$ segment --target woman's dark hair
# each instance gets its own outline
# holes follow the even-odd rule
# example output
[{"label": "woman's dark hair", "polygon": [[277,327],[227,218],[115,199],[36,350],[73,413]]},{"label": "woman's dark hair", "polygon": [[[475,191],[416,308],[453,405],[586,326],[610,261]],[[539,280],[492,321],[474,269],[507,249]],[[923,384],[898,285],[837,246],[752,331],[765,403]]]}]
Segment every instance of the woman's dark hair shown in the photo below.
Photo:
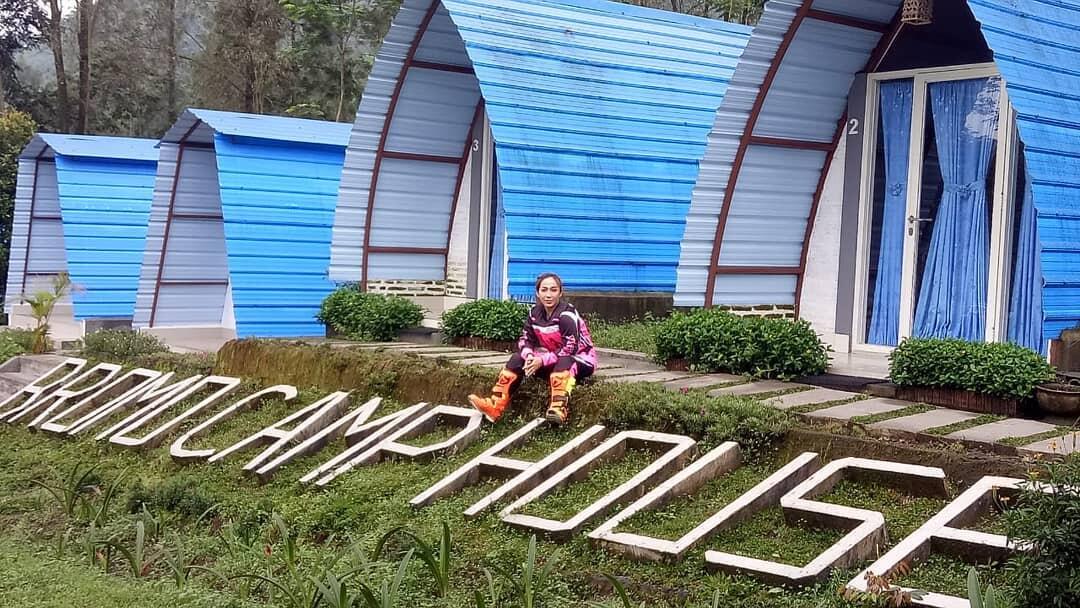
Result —
[{"label": "woman's dark hair", "polygon": [[549,278],[553,278],[556,282],[561,292],[563,289],[563,284],[562,279],[555,273],[547,272],[539,275],[536,280],[535,285],[534,291],[538,292],[542,282]]}]

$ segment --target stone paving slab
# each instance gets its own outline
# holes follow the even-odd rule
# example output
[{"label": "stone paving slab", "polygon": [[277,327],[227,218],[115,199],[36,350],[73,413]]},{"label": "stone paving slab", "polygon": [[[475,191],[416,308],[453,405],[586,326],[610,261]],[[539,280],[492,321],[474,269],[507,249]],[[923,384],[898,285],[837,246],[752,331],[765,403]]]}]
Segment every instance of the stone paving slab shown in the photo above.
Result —
[{"label": "stone paving slab", "polygon": [[496,356],[501,356],[505,359],[509,359],[510,353],[501,353],[493,351],[466,350],[456,353],[445,353],[442,358],[459,361],[463,363],[471,363],[473,359],[488,358]]},{"label": "stone paving slab", "polygon": [[1017,419],[1008,419],[961,430],[945,436],[949,439],[962,439],[972,441],[991,443],[1008,438],[1023,437],[1056,430],[1057,426],[1031,420]]},{"label": "stone paving slab", "polygon": [[625,376],[640,375],[662,371],[660,367],[630,366],[618,367],[606,368],[602,367],[594,372],[594,376],[604,378],[613,378]]},{"label": "stone paving slab", "polygon": [[857,417],[875,415],[899,410],[911,406],[910,402],[889,399],[877,398],[839,405],[807,413],[809,417],[843,420],[849,420]]},{"label": "stone paving slab", "polygon": [[886,420],[869,425],[870,429],[899,431],[916,433],[977,418],[979,414],[970,412],[941,408],[908,416]]},{"label": "stone paving slab", "polygon": [[412,349],[403,349],[412,354],[432,354],[434,353],[443,354],[464,353],[468,351],[459,347],[447,346],[430,346]]},{"label": "stone paving slab", "polygon": [[789,390],[806,386],[800,384],[785,382],[774,380],[760,380],[734,386],[717,389],[709,392],[707,396],[740,395],[748,395]]},{"label": "stone paving slab", "polygon": [[685,378],[690,375],[686,372],[680,372],[664,370],[638,375],[615,377],[606,377],[605,380],[609,381],[622,383],[635,382],[649,382],[656,383]]},{"label": "stone paving slab", "polygon": [[784,410],[802,406],[852,399],[860,395],[855,393],[824,388],[815,388],[810,390],[778,396],[765,401],[765,404],[775,408]]},{"label": "stone paving slab", "polygon": [[1065,435],[1040,441],[1024,446],[1023,449],[1035,452],[1066,455],[1080,452],[1080,432],[1073,432]]},{"label": "stone paving slab", "polygon": [[725,384],[729,384],[742,381],[745,377],[733,375],[719,374],[694,375],[679,379],[668,381],[664,383],[665,388],[675,391],[686,389],[692,389],[703,388]]},{"label": "stone paving slab", "polygon": [[501,365],[506,363],[509,360],[510,354],[503,354],[501,355],[493,355],[481,358],[473,359],[469,359],[464,361],[460,360],[456,361],[458,363],[472,365],[486,365],[497,364]]}]

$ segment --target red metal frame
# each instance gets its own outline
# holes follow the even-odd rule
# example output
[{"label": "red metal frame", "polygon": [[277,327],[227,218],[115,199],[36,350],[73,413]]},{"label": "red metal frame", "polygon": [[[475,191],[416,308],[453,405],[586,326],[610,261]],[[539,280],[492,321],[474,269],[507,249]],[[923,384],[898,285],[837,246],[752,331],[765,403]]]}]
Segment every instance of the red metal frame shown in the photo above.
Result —
[{"label": "red metal frame", "polygon": [[474,68],[470,66],[462,66],[458,65],[432,62],[418,60],[414,60],[411,65],[411,67],[441,71],[453,72],[467,74],[474,74],[475,72]]},{"label": "red metal frame", "polygon": [[403,152],[391,151],[388,150],[383,152],[382,157],[386,159],[408,160],[413,161],[434,162],[452,164],[458,164],[460,160],[458,157]]},{"label": "red metal frame", "polygon": [[20,291],[25,293],[26,287],[32,236],[34,212],[36,204],[38,186],[39,168],[43,157],[48,148],[47,144],[35,158],[34,175],[34,184],[31,193],[31,198],[29,214],[27,240],[24,261],[21,285]]},{"label": "red metal frame", "polygon": [[797,140],[771,137],[751,136],[749,143],[751,145],[758,145],[796,149],[802,150],[825,151],[830,151],[833,146],[831,142],[818,142],[806,140]]},{"label": "red metal frame", "polygon": [[713,305],[713,294],[719,266],[719,254],[739,175],[759,117],[766,98],[778,71],[799,27],[811,9],[814,0],[803,0],[784,35],[774,55],[755,99],[739,142],[726,188],[714,238],[707,276],[704,304],[707,308]]},{"label": "red metal frame", "polygon": [[790,275],[799,273],[799,267],[771,266],[720,266],[717,270],[717,275]]},{"label": "red metal frame", "polygon": [[161,286],[226,286],[230,283],[227,279],[219,280],[206,280],[194,279],[190,280],[180,279],[174,280],[162,280],[160,283]]},{"label": "red metal frame", "polygon": [[[795,294],[795,316],[799,316],[801,296],[805,280],[805,272],[809,251],[810,243],[818,209],[828,175],[831,161],[835,154],[847,122],[846,111],[839,120],[833,138],[831,146],[822,169],[812,201],[804,234]],[[889,49],[903,31],[904,23],[899,19],[899,12],[890,25],[888,34],[882,37],[877,46],[872,52],[862,72],[873,72],[879,68]]]},{"label": "red metal frame", "polygon": [[156,314],[164,267],[172,222],[174,218],[174,211],[177,189],[177,185],[187,139],[203,121],[196,119],[192,125],[179,140],[176,164],[172,181],[168,210],[159,259],[148,325],[153,328],[156,318]]},{"label": "red metal frame", "polygon": [[365,215],[360,288],[366,291],[367,287],[371,232],[371,227],[379,174],[389,131],[404,82],[408,71],[413,64],[415,55],[420,43],[440,5],[440,0],[432,0],[431,4],[428,9],[414,36],[403,62],[389,102],[374,161],[369,189],[369,194]]},{"label": "red metal frame", "polygon": [[219,214],[203,213],[175,213],[171,216],[173,220],[179,219],[190,220],[223,220],[223,215]]},{"label": "red metal frame", "polygon": [[371,249],[373,253],[400,254],[421,254],[444,255],[448,252],[443,248],[417,247],[391,246],[382,246],[372,245]]},{"label": "red metal frame", "polygon": [[[789,25],[774,55],[755,99],[739,142],[722,203],[708,269],[704,302],[707,307],[713,305],[716,276],[723,274],[779,274],[796,275],[795,310],[798,315],[808,253],[809,241],[831,159],[835,153],[847,117],[841,117],[831,142],[818,142],[754,136],[753,133],[767,96],[793,40],[804,20],[811,19],[878,32],[893,32],[888,36],[883,36],[867,67],[876,67],[899,32],[900,23],[898,19],[887,25],[813,9],[813,0],[804,0]],[[719,256],[730,210],[747,149],[751,144],[822,151],[826,156],[813,198],[802,245],[799,267],[723,267],[719,265]],[[751,268],[761,272],[748,272]]]}]

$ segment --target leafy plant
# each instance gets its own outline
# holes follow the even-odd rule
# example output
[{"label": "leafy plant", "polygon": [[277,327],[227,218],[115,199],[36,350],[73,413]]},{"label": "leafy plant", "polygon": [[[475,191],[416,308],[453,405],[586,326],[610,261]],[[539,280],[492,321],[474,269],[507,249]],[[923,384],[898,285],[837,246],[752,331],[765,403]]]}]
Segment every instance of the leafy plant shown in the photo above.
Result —
[{"label": "leafy plant", "polygon": [[129,330],[100,330],[86,335],[83,339],[83,346],[81,351],[84,356],[106,359],[117,359],[124,360],[133,357],[168,351],[168,347],[156,337],[150,334]]},{"label": "leafy plant", "polygon": [[684,359],[695,368],[704,371],[746,374],[756,377],[790,379],[795,377],[821,374],[827,369],[829,348],[823,344],[807,322],[736,315],[728,311],[713,309],[703,309],[686,313],[676,312],[659,324],[656,333],[656,345],[657,359],[661,361]]},{"label": "leafy plant", "polygon": [[357,583],[361,601],[360,605],[364,608],[393,608],[397,605],[401,587],[409,564],[414,554],[414,550],[409,550],[399,564],[398,568],[392,580],[384,580],[378,590],[373,589],[364,583]]},{"label": "leafy plant", "polygon": [[423,318],[423,309],[415,303],[401,296],[359,292],[355,285],[343,285],[325,298],[317,315],[316,319],[352,339],[370,341],[390,341],[395,339],[401,330],[419,325]]},{"label": "leafy plant", "polygon": [[413,551],[426,566],[434,581],[438,597],[445,597],[450,587],[451,536],[448,522],[442,521],[442,533],[438,541],[438,548],[426,542],[418,536],[402,527],[395,528],[386,533],[377,543],[373,554],[376,559],[382,554],[388,541],[393,537],[400,534],[408,537],[414,546]]},{"label": "leafy plant", "polygon": [[128,564],[131,574],[136,578],[141,578],[146,576],[155,562],[161,556],[160,552],[149,554],[144,521],[140,520],[135,521],[135,535],[131,546],[129,547],[116,539],[112,539],[105,542],[106,545],[123,555]]},{"label": "leafy plant", "polygon": [[[1080,457],[1073,455],[1059,462],[1044,462],[1032,470],[1016,498],[1014,506],[1004,512],[1007,535],[1012,543],[1028,544],[1029,550],[1014,557],[1010,563],[1012,575],[1010,580],[1019,608],[1070,608],[1080,605]],[[1049,484],[1049,491],[1045,491],[1043,484]]]},{"label": "leafy plant", "polygon": [[1036,385],[1054,379],[1054,370],[1038,353],[1014,344],[974,342],[956,339],[910,338],[905,340],[890,354],[890,378],[896,385],[935,387],[963,389],[1008,398],[1023,398],[1031,395]]},{"label": "leafy plant", "polygon": [[441,319],[441,326],[447,340],[466,337],[475,337],[498,341],[512,341],[517,339],[530,309],[527,305],[507,300],[480,299],[464,303],[443,313]]},{"label": "leafy plant", "polygon": [[1009,604],[1005,598],[997,593],[992,585],[982,589],[977,570],[973,567],[969,569],[967,582],[970,608],[1006,608]]},{"label": "leafy plant", "polygon": [[560,557],[557,552],[551,555],[541,568],[537,561],[537,538],[535,534],[530,537],[527,556],[520,566],[520,572],[515,573],[494,564],[492,566],[499,575],[509,583],[521,608],[535,608],[539,597],[557,565]]},{"label": "leafy plant", "polygon": [[32,351],[34,340],[34,334],[32,330],[20,329],[8,329],[0,331],[0,362],[6,361],[12,357]]},{"label": "leafy plant", "polygon": [[31,348],[31,352],[38,354],[46,352],[52,347],[49,337],[50,326],[49,321],[56,304],[70,293],[73,287],[69,276],[65,271],[53,276],[50,290],[40,290],[29,296],[24,296],[22,300],[30,306],[31,314],[35,321],[35,326],[32,330],[34,339]]},{"label": "leafy plant", "polygon": [[98,490],[96,471],[97,466],[95,465],[83,470],[81,463],[76,463],[67,475],[58,483],[51,483],[36,479],[29,480],[31,483],[45,489],[54,497],[66,516],[72,518],[76,516],[76,511],[84,497]]}]

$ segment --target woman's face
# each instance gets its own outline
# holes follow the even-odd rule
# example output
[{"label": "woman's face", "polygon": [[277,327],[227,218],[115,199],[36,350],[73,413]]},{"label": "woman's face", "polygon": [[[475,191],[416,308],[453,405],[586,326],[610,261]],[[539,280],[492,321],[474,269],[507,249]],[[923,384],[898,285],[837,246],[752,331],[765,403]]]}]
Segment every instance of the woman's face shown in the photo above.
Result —
[{"label": "woman's face", "polygon": [[549,277],[542,281],[537,291],[537,300],[546,308],[552,308],[557,305],[561,297],[561,289],[556,279]]}]

